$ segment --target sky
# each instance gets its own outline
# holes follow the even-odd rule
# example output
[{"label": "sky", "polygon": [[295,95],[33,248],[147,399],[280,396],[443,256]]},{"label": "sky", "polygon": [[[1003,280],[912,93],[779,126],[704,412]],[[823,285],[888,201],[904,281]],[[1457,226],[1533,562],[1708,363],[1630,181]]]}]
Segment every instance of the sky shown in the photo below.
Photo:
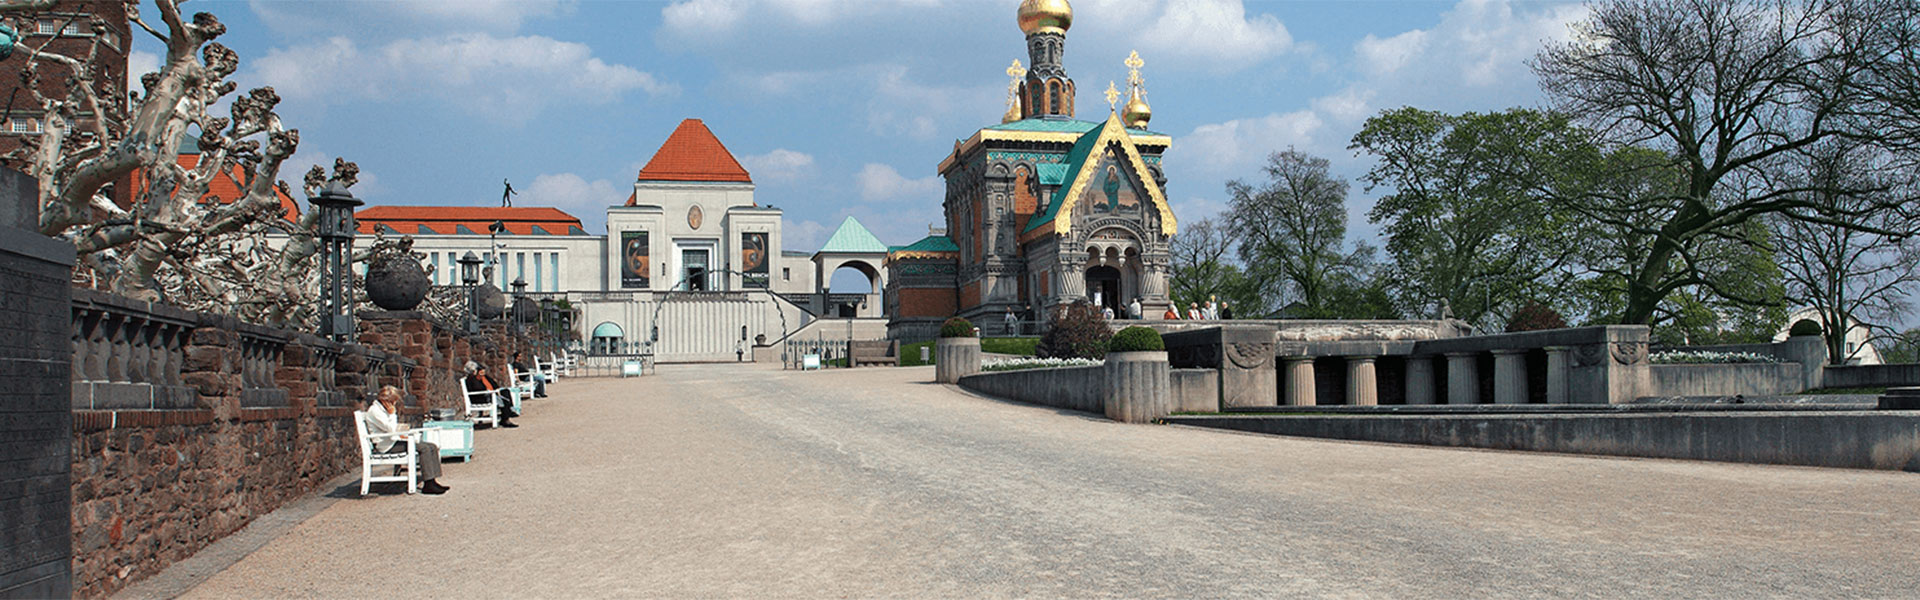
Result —
[{"label": "sky", "polygon": [[[214,13],[230,30],[218,40],[240,53],[239,89],[271,84],[283,99],[277,113],[301,134],[301,146],[281,177],[295,183],[308,166],[344,157],[362,168],[356,195],[374,205],[490,205],[498,202],[505,178],[520,192],[515,205],[554,205],[581,218],[590,232],[604,233],[605,206],[625,202],[638,171],[683,118],[701,118],[754,176],[757,202],[784,209],[784,250],[812,252],[846,216],[855,216],[888,244],[908,244],[942,223],[938,162],[961,140],[1005,113],[1009,62],[1028,62],[1013,0],[401,0],[203,0],[185,10]],[[1075,0],[1064,63],[1079,90],[1078,117],[1104,120],[1107,82],[1126,83],[1128,51],[1139,51],[1155,130],[1174,137],[1163,164],[1176,217],[1187,221],[1216,215],[1227,207],[1226,181],[1257,181],[1266,155],[1292,147],[1328,158],[1337,174],[1355,181],[1348,203],[1353,237],[1367,240],[1378,233],[1365,219],[1373,197],[1357,180],[1371,165],[1346,147],[1366,117],[1401,105],[1455,112],[1541,105],[1544,101],[1525,62],[1550,40],[1564,39],[1585,9],[1566,2],[1339,0]],[[157,68],[160,43],[141,35],[129,70],[136,75]]]}]

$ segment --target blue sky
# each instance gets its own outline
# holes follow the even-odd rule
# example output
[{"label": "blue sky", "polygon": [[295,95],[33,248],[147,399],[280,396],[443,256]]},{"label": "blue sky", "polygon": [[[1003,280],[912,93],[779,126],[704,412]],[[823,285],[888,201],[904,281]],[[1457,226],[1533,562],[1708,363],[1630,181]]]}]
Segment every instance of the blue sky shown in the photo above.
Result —
[{"label": "blue sky", "polygon": [[[604,206],[625,200],[636,172],[683,117],[701,118],[753,172],[759,201],[786,210],[785,250],[813,251],[845,216],[856,216],[889,244],[908,244],[939,222],[942,189],[934,168],[955,142],[1004,113],[1009,61],[1028,61],[1014,15],[1018,0],[547,0],[272,1],[210,0],[186,5],[219,16],[231,32],[219,40],[241,53],[240,89],[272,84],[284,99],[279,114],[302,134],[301,149],[281,176],[295,182],[307,166],[344,155],[364,170],[358,196],[377,204],[471,205],[498,202],[503,177],[523,193],[518,203],[560,206],[603,232]],[[1126,81],[1125,56],[1140,51],[1154,128],[1175,137],[1166,159],[1169,197],[1184,221],[1214,215],[1225,207],[1225,181],[1257,178],[1264,155],[1292,146],[1332,159],[1339,174],[1356,179],[1369,165],[1345,146],[1365,117],[1402,104],[1449,111],[1493,110],[1542,102],[1526,60],[1585,13],[1578,4],[1560,2],[1458,1],[1075,0],[1065,62],[1080,91],[1079,116],[1104,119],[1107,81]],[[1349,204],[1355,236],[1374,236],[1363,215],[1373,202],[1356,182]],[[158,44],[149,38],[135,45],[134,74],[154,68]]]}]

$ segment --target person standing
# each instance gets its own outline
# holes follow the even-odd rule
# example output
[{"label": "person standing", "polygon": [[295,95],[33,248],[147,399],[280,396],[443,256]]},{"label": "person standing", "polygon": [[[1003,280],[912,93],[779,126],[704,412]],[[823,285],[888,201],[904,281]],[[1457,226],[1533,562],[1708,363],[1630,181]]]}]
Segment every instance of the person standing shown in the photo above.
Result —
[{"label": "person standing", "polygon": [[1006,309],[1003,319],[1007,335],[1015,335],[1018,322],[1018,318],[1010,304]]},{"label": "person standing", "polygon": [[1190,302],[1188,310],[1188,319],[1196,321],[1203,320],[1204,318],[1202,311],[1196,302]]},{"label": "person standing", "polygon": [[1233,319],[1233,314],[1228,302],[1222,301],[1220,307],[1220,319],[1225,320],[1229,320]]},{"label": "person standing", "polygon": [[1217,296],[1211,295],[1204,311],[1205,318],[1208,320],[1216,320],[1219,318]]},{"label": "person standing", "polygon": [[1136,297],[1131,302],[1128,307],[1129,313],[1129,318],[1135,320],[1139,320],[1143,319],[1143,307],[1140,298]]}]

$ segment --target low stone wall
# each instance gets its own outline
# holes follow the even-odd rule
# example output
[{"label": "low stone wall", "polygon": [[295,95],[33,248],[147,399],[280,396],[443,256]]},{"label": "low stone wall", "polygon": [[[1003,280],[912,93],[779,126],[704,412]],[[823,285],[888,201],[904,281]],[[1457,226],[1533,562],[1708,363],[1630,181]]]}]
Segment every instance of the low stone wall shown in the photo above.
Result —
[{"label": "low stone wall", "polygon": [[1173,412],[1220,412],[1219,372],[1213,369],[1189,368],[1187,369],[1172,369],[1170,375],[1173,407]]},{"label": "low stone wall", "polygon": [[1886,412],[1876,411],[1826,412],[1798,411],[1643,414],[1532,414],[1510,415],[1329,416],[1310,415],[1170,416],[1171,423],[1291,436],[1442,446],[1806,466],[1920,471],[1920,412]]},{"label": "low stone wall", "polygon": [[1890,387],[1920,386],[1920,364],[1884,364],[1882,365],[1864,365],[1830,366],[1825,368],[1822,387],[1833,388]]},{"label": "low stone wall", "polygon": [[1802,365],[1795,363],[1752,363],[1748,364],[1656,364],[1651,366],[1652,385],[1649,395],[1663,397],[1687,396],[1780,395],[1794,394],[1804,391]]},{"label": "low stone wall", "polygon": [[1103,366],[1088,366],[989,372],[984,372],[959,378],[958,384],[965,388],[996,397],[1027,403],[1095,413],[1104,412],[1100,397],[1104,384],[1105,370]]},{"label": "low stone wall", "polygon": [[[1025,403],[1096,413],[1105,413],[1101,396],[1105,374],[1103,366],[1089,366],[990,372],[984,372],[960,378],[958,385],[984,394]],[[1190,368],[1170,370],[1172,410],[1176,412],[1219,412],[1218,371],[1211,369]]]}]

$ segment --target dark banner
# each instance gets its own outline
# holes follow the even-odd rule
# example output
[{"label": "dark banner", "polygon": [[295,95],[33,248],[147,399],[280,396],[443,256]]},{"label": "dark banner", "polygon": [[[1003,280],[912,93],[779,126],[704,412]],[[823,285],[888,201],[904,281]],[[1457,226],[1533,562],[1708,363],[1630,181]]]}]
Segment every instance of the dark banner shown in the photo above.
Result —
[{"label": "dark banner", "polygon": [[622,263],[621,276],[621,284],[623,288],[634,288],[645,289],[650,288],[650,275],[651,269],[649,235],[644,231],[623,231],[620,235]]},{"label": "dark banner", "polygon": [[768,236],[765,232],[742,233],[741,259],[744,287],[766,289],[770,286]]}]

